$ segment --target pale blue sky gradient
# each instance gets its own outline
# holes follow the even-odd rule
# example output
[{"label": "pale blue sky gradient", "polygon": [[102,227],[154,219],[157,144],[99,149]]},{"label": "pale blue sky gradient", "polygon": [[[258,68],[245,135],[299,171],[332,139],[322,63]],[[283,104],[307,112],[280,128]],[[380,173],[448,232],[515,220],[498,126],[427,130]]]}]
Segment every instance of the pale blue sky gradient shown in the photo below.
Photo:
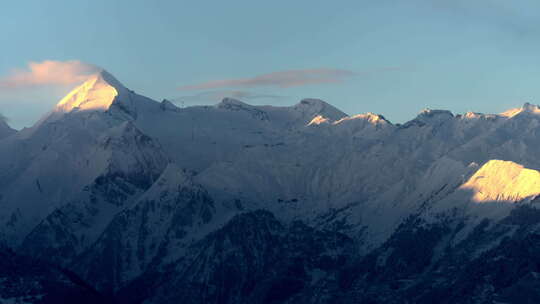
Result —
[{"label": "pale blue sky gradient", "polygon": [[[426,107],[448,109],[457,113],[468,111],[497,113],[525,102],[540,103],[540,0],[507,0],[295,1],[97,1],[19,1],[3,5],[0,21],[0,77],[8,76],[13,69],[24,69],[29,62],[78,60],[105,68],[128,87],[142,94],[158,100],[166,98],[194,103],[216,103],[224,91],[243,91],[247,103],[283,105],[293,104],[303,97],[321,98],[350,114],[373,112],[384,114],[392,122],[404,122]],[[178,90],[179,87],[226,79],[242,79],[282,71],[311,69],[331,69],[351,71],[356,74],[336,83],[323,83],[292,87],[266,86],[216,88],[211,90]],[[9,118],[12,125],[18,128],[30,125],[54,105],[69,87],[40,87],[15,90],[0,87],[0,112]]]}]

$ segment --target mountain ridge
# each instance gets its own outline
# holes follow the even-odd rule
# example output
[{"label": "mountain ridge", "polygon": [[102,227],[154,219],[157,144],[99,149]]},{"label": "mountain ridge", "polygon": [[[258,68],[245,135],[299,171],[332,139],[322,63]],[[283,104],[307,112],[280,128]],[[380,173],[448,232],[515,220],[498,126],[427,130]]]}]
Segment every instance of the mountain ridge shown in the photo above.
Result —
[{"label": "mountain ridge", "polygon": [[[29,129],[15,133],[0,144],[0,246],[70,270],[99,293],[130,299],[129,293],[142,297],[133,301],[178,301],[188,303],[282,303],[330,301],[345,303],[371,300],[376,303],[399,303],[404,297],[411,302],[429,303],[432,291],[451,292],[452,287],[470,290],[452,280],[470,269],[486,269],[480,257],[512,256],[503,246],[522,246],[525,237],[535,238],[536,224],[540,224],[539,198],[540,142],[538,106],[527,104],[508,115],[468,113],[457,115],[445,110],[424,110],[406,124],[393,124],[378,114],[369,113],[350,116],[320,99],[306,99],[288,107],[254,106],[228,97],[214,106],[176,107],[166,100],[160,103],[132,92],[104,71],[77,88],[60,102],[58,110]],[[467,299],[500,296],[488,288],[502,288],[498,281],[467,282],[474,291]],[[139,289],[153,279],[161,283],[160,292]],[[531,283],[537,282],[520,272],[515,278]],[[0,288],[0,299],[8,295]],[[453,276],[438,273],[444,270]]]},{"label": "mountain ridge", "polygon": [[0,140],[7,137],[12,135],[17,132],[16,130],[10,127],[8,123],[6,118],[2,115],[0,113]]}]

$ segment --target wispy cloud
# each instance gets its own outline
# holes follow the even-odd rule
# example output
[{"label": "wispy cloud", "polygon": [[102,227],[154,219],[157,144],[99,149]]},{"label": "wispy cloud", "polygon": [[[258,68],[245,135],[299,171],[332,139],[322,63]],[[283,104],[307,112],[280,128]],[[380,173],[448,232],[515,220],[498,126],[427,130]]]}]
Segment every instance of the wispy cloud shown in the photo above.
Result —
[{"label": "wispy cloud", "polygon": [[277,100],[287,98],[284,96],[268,94],[261,94],[247,91],[237,90],[217,90],[213,91],[207,91],[192,95],[178,97],[170,100],[175,103],[191,104],[195,104],[214,103],[228,97],[243,100],[268,99]]},{"label": "wispy cloud", "polygon": [[256,76],[249,78],[225,79],[212,81],[178,87],[181,90],[203,90],[220,88],[241,87],[247,88],[256,87],[279,87],[283,88],[301,86],[313,84],[338,83],[345,81],[345,79],[356,74],[348,70],[322,68],[320,69],[288,70],[269,73]]},{"label": "wispy cloud", "polygon": [[10,89],[52,85],[69,85],[84,81],[91,75],[99,71],[100,67],[74,60],[68,61],[59,61],[47,60],[40,62],[30,62],[26,69],[13,69],[9,75],[0,78],[0,89]]}]

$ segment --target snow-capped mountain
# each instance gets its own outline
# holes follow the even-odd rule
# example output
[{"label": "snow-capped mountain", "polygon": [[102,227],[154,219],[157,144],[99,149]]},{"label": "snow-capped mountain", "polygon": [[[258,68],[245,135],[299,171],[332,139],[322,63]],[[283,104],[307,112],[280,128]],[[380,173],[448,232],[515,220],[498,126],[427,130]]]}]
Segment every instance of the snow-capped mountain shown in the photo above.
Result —
[{"label": "snow-capped mountain", "polygon": [[[51,299],[42,275],[69,282],[65,288],[81,294],[89,292],[120,303],[355,303],[363,301],[385,303],[429,303],[444,294],[446,303],[520,302],[523,298],[511,296],[515,289],[528,299],[537,298],[537,246],[527,247],[527,254],[514,251],[536,240],[540,219],[537,209],[540,191],[540,107],[530,104],[499,114],[466,113],[458,116],[448,111],[426,109],[406,124],[393,124],[381,115],[369,113],[350,116],[319,99],[305,99],[290,107],[254,106],[228,97],[214,106],[177,107],[169,101],[158,102],[132,92],[104,70],[68,94],[57,106],[33,127],[16,132],[0,124],[0,249],[9,259],[36,262],[42,270],[0,274],[1,281],[18,282],[22,276],[44,288],[38,290],[0,289],[0,299]],[[510,281],[489,269],[488,259],[500,267],[509,267],[508,260],[527,263],[510,275]],[[486,275],[470,283],[467,275],[472,270]],[[1,139],[3,128],[10,133]]]}]

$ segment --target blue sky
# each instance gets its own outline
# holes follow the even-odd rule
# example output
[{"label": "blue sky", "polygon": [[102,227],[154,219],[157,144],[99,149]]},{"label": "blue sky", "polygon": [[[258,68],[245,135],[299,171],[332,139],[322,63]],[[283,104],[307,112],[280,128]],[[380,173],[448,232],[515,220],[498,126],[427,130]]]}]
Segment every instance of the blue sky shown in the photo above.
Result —
[{"label": "blue sky", "polygon": [[373,112],[384,114],[392,122],[404,122],[426,107],[448,109],[457,113],[472,111],[495,113],[520,105],[527,101],[538,104],[540,97],[540,2],[535,0],[494,0],[310,1],[97,1],[18,1],[3,5],[0,23],[0,110],[16,128],[30,125],[54,106],[60,97],[76,85],[76,81],[34,82],[19,86],[3,85],[29,69],[29,63],[58,62],[77,62],[103,67],[136,92],[158,100],[166,98],[189,104],[218,102],[223,95],[232,95],[252,104],[291,105],[306,97],[321,98],[350,114]]}]

